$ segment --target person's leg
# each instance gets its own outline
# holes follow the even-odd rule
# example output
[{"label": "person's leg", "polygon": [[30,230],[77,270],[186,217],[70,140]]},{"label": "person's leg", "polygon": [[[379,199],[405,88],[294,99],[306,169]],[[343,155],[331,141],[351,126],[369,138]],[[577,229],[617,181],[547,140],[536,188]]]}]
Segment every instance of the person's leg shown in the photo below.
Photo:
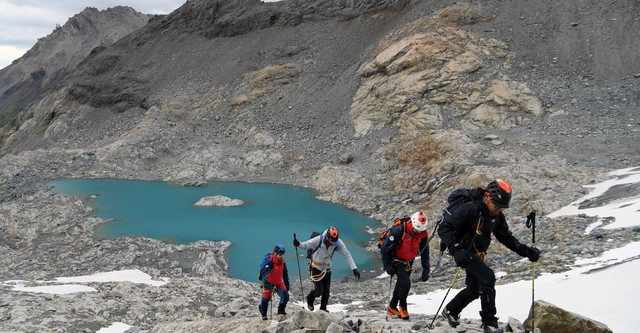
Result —
[{"label": "person's leg", "polygon": [[410,277],[410,273],[406,269],[406,265],[402,264],[397,264],[396,269],[398,296],[399,307],[398,307],[399,317],[405,320],[409,320],[409,315],[407,305],[407,299],[409,291],[411,284]]},{"label": "person's leg", "polygon": [[279,302],[278,310],[277,314],[281,315],[286,315],[285,309],[289,299],[289,293],[288,291],[278,287],[277,290],[280,299]]},{"label": "person's leg", "polygon": [[267,313],[268,305],[272,295],[272,290],[273,286],[269,284],[265,284],[263,287],[263,290],[261,302],[258,308],[263,320],[267,320]]},{"label": "person's leg", "polygon": [[407,310],[407,298],[411,287],[410,274],[406,269],[406,265],[400,264],[399,263],[398,268],[399,268],[396,273],[397,277],[398,295],[399,305],[405,310]]},{"label": "person's leg", "polygon": [[472,259],[465,269],[466,275],[465,283],[466,287],[457,294],[445,307],[443,314],[447,319],[450,326],[456,328],[459,324],[459,314],[468,304],[479,297],[479,293],[480,283],[478,278],[475,274],[476,270],[472,269],[474,265],[480,264],[486,266],[477,256],[472,256]]},{"label": "person's leg", "polygon": [[324,277],[320,282],[322,285],[321,299],[320,310],[327,311],[328,300],[329,300],[330,295],[331,273],[331,271],[327,271]]},{"label": "person's leg", "polygon": [[[323,293],[323,285],[322,280],[318,281],[314,281],[314,289],[310,291],[308,295],[306,300],[307,302],[307,306],[310,311],[314,311],[314,302],[316,298],[321,296]],[[312,276],[317,276],[322,273],[322,272],[314,268],[312,270]]]}]

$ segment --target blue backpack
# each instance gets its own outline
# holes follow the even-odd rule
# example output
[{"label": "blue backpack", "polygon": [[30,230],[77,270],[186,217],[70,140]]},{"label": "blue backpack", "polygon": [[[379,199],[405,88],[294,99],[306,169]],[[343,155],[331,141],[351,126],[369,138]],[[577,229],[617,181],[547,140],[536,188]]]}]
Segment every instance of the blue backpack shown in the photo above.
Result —
[{"label": "blue backpack", "polygon": [[263,278],[262,274],[265,267],[270,260],[270,257],[271,253],[266,253],[263,258],[261,263],[260,264],[259,268],[259,272],[257,280],[260,282],[261,282]]}]

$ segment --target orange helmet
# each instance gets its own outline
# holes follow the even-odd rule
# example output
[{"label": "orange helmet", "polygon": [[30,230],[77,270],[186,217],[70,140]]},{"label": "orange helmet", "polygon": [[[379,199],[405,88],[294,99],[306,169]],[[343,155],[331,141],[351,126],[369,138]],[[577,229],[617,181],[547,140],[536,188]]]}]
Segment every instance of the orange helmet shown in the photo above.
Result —
[{"label": "orange helmet", "polygon": [[511,199],[512,194],[511,187],[505,180],[497,179],[489,183],[486,190],[490,193],[492,200],[495,206],[499,208],[509,208],[509,204]]},{"label": "orange helmet", "polygon": [[338,240],[339,236],[339,234],[338,229],[332,226],[327,229],[326,236],[328,240],[334,243]]}]

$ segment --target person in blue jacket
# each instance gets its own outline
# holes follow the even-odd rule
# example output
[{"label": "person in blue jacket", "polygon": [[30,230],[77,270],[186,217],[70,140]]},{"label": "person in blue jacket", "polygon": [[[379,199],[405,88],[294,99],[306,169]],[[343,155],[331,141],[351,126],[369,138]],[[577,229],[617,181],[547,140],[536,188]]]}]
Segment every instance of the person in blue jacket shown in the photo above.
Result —
[{"label": "person in blue jacket", "polygon": [[285,309],[289,298],[289,280],[287,266],[284,258],[285,248],[282,244],[276,244],[272,253],[268,254],[268,258],[265,264],[260,271],[260,275],[263,286],[262,287],[263,292],[261,302],[258,308],[263,320],[267,320],[267,312],[268,304],[271,299],[274,289],[280,297],[277,314],[282,316],[286,315]]},{"label": "person in blue jacket", "polygon": [[409,320],[409,315],[407,305],[407,299],[411,285],[410,276],[412,270],[412,266],[416,256],[420,255],[423,270],[421,280],[425,283],[429,278],[430,263],[429,258],[428,234],[427,230],[428,222],[426,215],[421,212],[416,212],[409,218],[405,218],[401,224],[392,228],[390,233],[381,246],[381,254],[384,270],[391,276],[396,275],[397,279],[393,294],[387,309],[387,314],[391,315],[395,315],[404,320]]}]

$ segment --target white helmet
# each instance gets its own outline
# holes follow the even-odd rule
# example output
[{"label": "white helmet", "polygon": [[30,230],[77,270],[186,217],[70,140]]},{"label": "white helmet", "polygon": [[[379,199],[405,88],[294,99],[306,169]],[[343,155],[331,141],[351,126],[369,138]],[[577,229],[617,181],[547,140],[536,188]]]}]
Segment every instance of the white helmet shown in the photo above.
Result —
[{"label": "white helmet", "polygon": [[424,213],[420,212],[415,212],[411,217],[412,227],[420,232],[427,230],[428,226],[428,221],[427,217]]}]

